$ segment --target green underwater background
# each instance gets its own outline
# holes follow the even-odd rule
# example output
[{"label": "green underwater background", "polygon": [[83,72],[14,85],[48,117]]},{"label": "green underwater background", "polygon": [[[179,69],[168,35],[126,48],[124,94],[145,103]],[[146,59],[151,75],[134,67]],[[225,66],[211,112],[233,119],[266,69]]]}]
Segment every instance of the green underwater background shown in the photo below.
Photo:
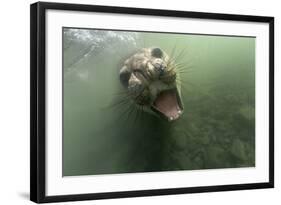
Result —
[{"label": "green underwater background", "polygon": [[[143,32],[115,31],[87,29],[63,28],[63,172],[63,176],[128,173],[160,171],[191,170],[251,167],[255,167],[255,37],[224,36]],[[136,109],[130,109],[122,94],[122,87],[119,81],[119,71],[125,59],[131,55],[137,49],[143,47],[159,47],[169,54],[175,47],[175,53],[178,57],[177,61],[186,65],[186,72],[181,73],[181,91],[184,108],[184,113],[179,119],[173,122],[168,122],[150,114]]]}]

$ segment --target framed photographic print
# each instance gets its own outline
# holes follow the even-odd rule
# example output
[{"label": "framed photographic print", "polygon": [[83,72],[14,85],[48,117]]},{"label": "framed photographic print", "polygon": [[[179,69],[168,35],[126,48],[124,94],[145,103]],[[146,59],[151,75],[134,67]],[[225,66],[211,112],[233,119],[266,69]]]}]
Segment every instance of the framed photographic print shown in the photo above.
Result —
[{"label": "framed photographic print", "polygon": [[52,202],[175,194],[202,192],[267,188],[274,188],[274,21],[273,17],[223,14],[119,7],[39,2],[31,5],[31,164],[30,199],[35,202]]}]

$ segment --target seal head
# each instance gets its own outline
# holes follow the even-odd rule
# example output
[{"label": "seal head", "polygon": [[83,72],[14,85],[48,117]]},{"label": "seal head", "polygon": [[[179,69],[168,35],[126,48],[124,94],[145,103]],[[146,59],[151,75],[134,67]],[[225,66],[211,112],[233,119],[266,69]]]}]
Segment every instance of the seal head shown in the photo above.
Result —
[{"label": "seal head", "polygon": [[177,80],[180,77],[176,71],[176,65],[172,59],[161,49],[156,47],[157,48],[144,48],[140,50],[126,60],[125,61],[123,66],[120,70],[119,76],[122,84],[127,91],[130,98],[136,105],[146,111],[154,114],[170,121],[178,119],[183,112],[183,107],[180,90],[180,85]]}]

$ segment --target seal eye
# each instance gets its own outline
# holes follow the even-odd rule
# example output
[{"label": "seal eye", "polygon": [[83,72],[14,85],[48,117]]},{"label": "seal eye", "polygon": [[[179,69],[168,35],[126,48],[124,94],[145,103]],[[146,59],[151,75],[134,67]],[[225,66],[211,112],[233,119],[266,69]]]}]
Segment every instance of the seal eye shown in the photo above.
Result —
[{"label": "seal eye", "polygon": [[128,82],[131,76],[131,72],[128,70],[126,66],[124,66],[120,71],[119,77],[121,82],[123,85],[123,86],[127,87],[128,86]]},{"label": "seal eye", "polygon": [[151,52],[151,55],[154,57],[158,58],[162,58],[163,57],[163,53],[161,49],[159,48],[153,48]]}]

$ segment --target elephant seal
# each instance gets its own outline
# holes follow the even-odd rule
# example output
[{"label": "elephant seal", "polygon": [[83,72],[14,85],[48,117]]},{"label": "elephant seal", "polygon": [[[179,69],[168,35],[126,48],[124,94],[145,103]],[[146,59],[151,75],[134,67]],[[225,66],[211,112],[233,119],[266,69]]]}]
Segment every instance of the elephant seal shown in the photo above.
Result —
[{"label": "elephant seal", "polygon": [[119,75],[120,80],[128,95],[130,100],[143,110],[170,121],[174,121],[180,117],[184,110],[182,100],[178,73],[176,64],[172,58],[160,48],[156,47],[152,48],[143,48],[138,51],[125,60],[123,66],[120,70]]}]

